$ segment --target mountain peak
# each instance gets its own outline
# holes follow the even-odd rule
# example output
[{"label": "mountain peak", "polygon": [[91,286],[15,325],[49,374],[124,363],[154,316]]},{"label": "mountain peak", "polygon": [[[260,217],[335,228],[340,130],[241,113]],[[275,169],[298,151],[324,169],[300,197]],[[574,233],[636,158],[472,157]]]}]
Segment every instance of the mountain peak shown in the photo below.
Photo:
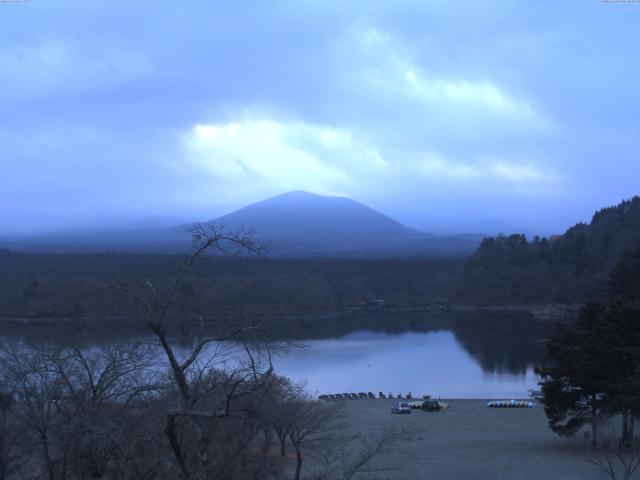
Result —
[{"label": "mountain peak", "polygon": [[284,198],[307,197],[323,197],[323,195],[316,194],[312,193],[302,190],[294,190],[277,195],[270,198]]},{"label": "mountain peak", "polygon": [[296,190],[276,195],[255,203],[251,205],[260,204],[266,202],[284,202],[313,201],[317,202],[337,200],[348,200],[353,202],[360,203],[346,197],[327,195],[323,195],[312,193],[302,190]]},{"label": "mountain peak", "polygon": [[323,249],[329,250],[334,249],[339,250],[341,246],[348,247],[349,243],[366,245],[373,242],[379,245],[393,244],[399,240],[420,236],[420,233],[361,203],[345,197],[319,195],[299,190],[281,194],[253,204],[217,219],[218,223],[232,229],[241,225],[255,230],[257,237],[275,243],[292,243],[316,246],[324,245]]}]

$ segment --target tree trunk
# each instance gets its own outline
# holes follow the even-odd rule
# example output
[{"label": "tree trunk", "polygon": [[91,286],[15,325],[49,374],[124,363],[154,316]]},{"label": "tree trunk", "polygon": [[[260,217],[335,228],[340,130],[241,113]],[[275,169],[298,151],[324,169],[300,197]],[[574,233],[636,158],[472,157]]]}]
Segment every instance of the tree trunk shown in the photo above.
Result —
[{"label": "tree trunk", "polygon": [[180,366],[172,348],[167,339],[165,332],[161,330],[151,323],[148,324],[159,340],[168,360],[175,380],[179,388],[183,402],[187,405],[190,399],[190,392],[187,379],[185,373]]},{"label": "tree trunk", "polygon": [[55,473],[52,459],[51,459],[49,447],[48,436],[46,432],[42,432],[41,435],[41,444],[43,452],[44,461],[47,469],[48,479],[51,480],[55,480]]},{"label": "tree trunk", "polygon": [[281,437],[280,442],[280,453],[282,457],[286,457],[285,444],[286,439],[282,439]]},{"label": "tree trunk", "polygon": [[181,449],[176,430],[177,427],[175,415],[170,414],[167,418],[167,425],[165,429],[165,432],[167,436],[175,458],[178,463],[185,480],[191,480],[191,475],[188,468]]},{"label": "tree trunk", "polygon": [[625,410],[622,415],[622,420],[623,422],[622,427],[622,431],[621,444],[627,448],[630,444],[630,414],[628,410]]},{"label": "tree trunk", "polygon": [[300,449],[298,445],[295,445],[296,457],[296,469],[295,473],[294,480],[299,480],[300,478],[301,471],[303,459],[302,456]]},{"label": "tree trunk", "polygon": [[272,438],[270,430],[265,428],[263,431],[264,439],[262,450],[262,454],[266,456],[267,455],[269,454],[271,448],[272,442]]},{"label": "tree trunk", "polygon": [[591,443],[592,447],[596,447],[598,443],[598,417],[597,412],[596,399],[595,395],[592,395],[591,405],[592,407],[591,435]]}]

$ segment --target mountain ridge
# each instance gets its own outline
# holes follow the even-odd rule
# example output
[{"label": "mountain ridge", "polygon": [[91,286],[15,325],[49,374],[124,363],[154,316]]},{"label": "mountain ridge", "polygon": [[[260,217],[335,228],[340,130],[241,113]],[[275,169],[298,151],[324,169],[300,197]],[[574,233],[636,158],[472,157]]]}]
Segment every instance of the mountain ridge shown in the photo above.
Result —
[{"label": "mountain ridge", "polygon": [[[470,254],[479,243],[482,237],[466,236],[436,236],[412,229],[364,204],[346,197],[318,195],[302,191],[292,191],[254,203],[213,220],[231,230],[242,228],[254,230],[257,239],[270,247],[270,254],[276,256],[457,256]],[[189,224],[183,224],[178,226],[124,231],[110,231],[91,234],[67,236],[63,235],[24,239],[8,244],[4,241],[0,246],[28,251],[82,252],[121,251],[141,253],[175,253],[187,251],[190,245]]]}]

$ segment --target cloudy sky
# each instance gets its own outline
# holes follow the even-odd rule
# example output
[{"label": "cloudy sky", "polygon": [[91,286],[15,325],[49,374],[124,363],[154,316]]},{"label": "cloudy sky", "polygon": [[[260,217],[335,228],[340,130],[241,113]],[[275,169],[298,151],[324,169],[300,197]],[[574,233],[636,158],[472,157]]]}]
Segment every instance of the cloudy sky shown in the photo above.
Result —
[{"label": "cloudy sky", "polygon": [[414,227],[435,232],[508,228],[551,233],[588,218],[594,210],[640,192],[640,3],[617,3],[595,0],[518,2],[506,0],[230,1],[33,0],[23,3],[0,3],[0,233],[116,224],[132,225],[213,218],[255,201],[292,190],[353,197]]}]

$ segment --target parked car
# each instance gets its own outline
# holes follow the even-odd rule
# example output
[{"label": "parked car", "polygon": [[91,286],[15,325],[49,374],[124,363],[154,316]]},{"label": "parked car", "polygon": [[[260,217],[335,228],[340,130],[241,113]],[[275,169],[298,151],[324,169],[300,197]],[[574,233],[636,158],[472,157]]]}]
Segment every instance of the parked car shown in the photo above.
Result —
[{"label": "parked car", "polygon": [[411,409],[408,403],[406,402],[397,402],[392,406],[391,411],[391,413],[396,414],[409,414],[411,413]]},{"label": "parked car", "polygon": [[[579,410],[589,410],[592,405],[593,398],[585,396],[575,402],[575,408]],[[595,399],[596,403],[604,401],[606,398],[604,394],[599,393],[595,395]]]},{"label": "parked car", "polygon": [[439,411],[443,408],[438,400],[433,400],[429,399],[422,402],[421,409],[422,411],[431,412],[437,412]]},{"label": "parked car", "polygon": [[532,389],[528,390],[528,392],[529,397],[533,400],[540,401],[543,399],[543,394],[541,390],[537,390]]}]

